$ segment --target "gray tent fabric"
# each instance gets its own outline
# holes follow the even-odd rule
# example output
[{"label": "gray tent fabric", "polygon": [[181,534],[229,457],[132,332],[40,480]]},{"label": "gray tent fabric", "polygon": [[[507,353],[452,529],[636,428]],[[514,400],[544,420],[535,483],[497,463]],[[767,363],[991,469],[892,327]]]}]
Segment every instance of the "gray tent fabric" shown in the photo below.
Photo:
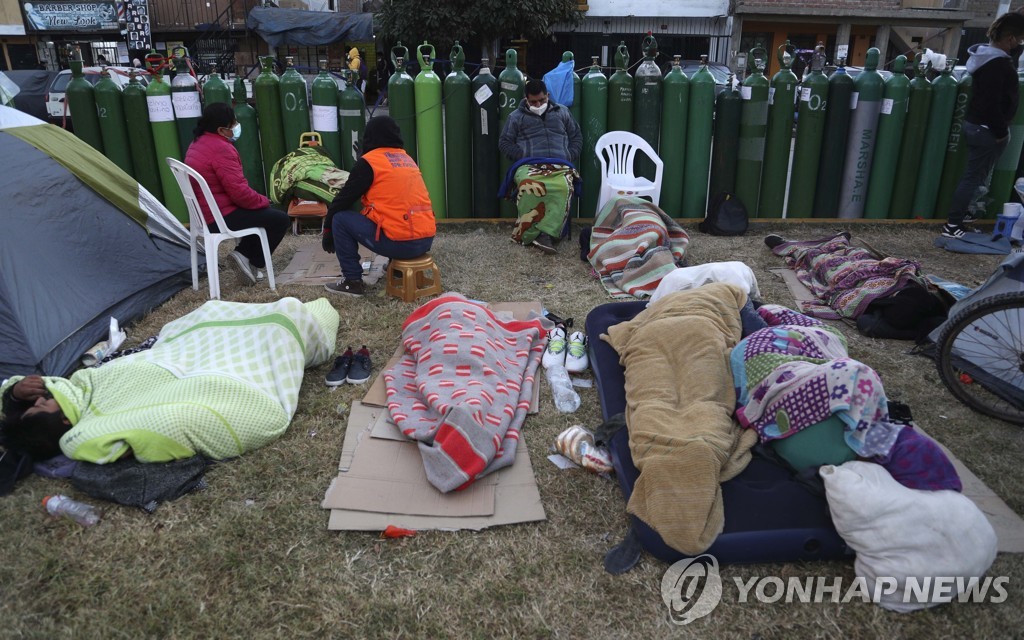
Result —
[{"label": "gray tent fabric", "polygon": [[321,12],[267,7],[256,7],[250,10],[246,23],[247,27],[255,31],[272,47],[279,47],[284,45],[299,46],[320,46],[340,42],[365,42],[373,39],[372,23],[373,19],[372,13]]},{"label": "gray tent fabric", "polygon": [[6,163],[0,194],[4,204],[0,219],[0,379],[19,374],[67,375],[77,367],[82,353],[107,335],[110,317],[116,317],[123,327],[191,284],[190,257],[187,242],[171,237],[172,233],[152,234],[43,152],[4,130],[0,130],[0,156],[17,160]]},{"label": "gray tent fabric", "polygon": [[1010,238],[1004,237],[994,240],[991,233],[968,232],[960,239],[947,238],[939,235],[934,241],[934,246],[951,252],[969,254],[980,254],[1005,255],[1011,251]]}]

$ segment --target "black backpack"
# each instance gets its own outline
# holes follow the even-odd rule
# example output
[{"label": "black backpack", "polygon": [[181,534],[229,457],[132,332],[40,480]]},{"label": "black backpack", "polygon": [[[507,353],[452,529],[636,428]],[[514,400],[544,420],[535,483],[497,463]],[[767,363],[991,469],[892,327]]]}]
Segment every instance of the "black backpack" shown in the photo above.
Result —
[{"label": "black backpack", "polygon": [[748,229],[748,214],[743,204],[733,193],[721,192],[712,197],[709,202],[706,217],[699,225],[699,231],[713,235],[726,236],[743,235]]}]

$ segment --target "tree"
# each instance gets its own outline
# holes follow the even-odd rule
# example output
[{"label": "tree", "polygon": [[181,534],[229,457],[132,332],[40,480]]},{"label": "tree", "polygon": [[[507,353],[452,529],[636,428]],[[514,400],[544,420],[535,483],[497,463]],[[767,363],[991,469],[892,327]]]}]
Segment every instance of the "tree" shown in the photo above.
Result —
[{"label": "tree", "polygon": [[444,56],[456,40],[476,43],[484,50],[488,50],[492,41],[503,38],[541,38],[549,35],[551,24],[562,22],[577,24],[583,20],[577,6],[577,0],[387,0],[377,15],[378,34],[385,40],[392,42],[400,41],[408,47],[412,57],[416,46],[425,40],[432,44],[440,56]]}]

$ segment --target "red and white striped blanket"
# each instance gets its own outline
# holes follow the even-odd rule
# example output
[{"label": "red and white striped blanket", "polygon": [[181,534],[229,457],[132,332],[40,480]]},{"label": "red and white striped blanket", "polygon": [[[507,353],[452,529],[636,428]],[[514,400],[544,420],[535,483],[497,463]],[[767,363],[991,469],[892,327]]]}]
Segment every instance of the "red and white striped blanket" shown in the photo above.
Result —
[{"label": "red and white striped blanket", "polygon": [[545,334],[540,320],[520,321],[502,321],[486,308],[457,294],[446,294],[426,303],[411,314],[403,324],[402,341],[405,351],[397,364],[383,374],[391,417],[406,436],[418,441],[428,479],[439,491],[446,492],[466,487],[478,478],[513,463],[520,431],[530,406],[535,378],[545,345]]}]

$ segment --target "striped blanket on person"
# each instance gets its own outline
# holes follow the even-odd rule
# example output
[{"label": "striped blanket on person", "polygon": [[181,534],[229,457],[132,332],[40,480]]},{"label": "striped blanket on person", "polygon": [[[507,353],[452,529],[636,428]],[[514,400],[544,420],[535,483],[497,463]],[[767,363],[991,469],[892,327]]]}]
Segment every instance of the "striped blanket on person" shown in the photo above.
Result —
[{"label": "striped blanket on person", "polygon": [[588,258],[611,298],[649,298],[664,277],[680,266],[684,266],[684,257],[689,240],[686,231],[660,208],[648,201],[637,197],[624,197],[610,200],[598,214],[592,231]]}]

